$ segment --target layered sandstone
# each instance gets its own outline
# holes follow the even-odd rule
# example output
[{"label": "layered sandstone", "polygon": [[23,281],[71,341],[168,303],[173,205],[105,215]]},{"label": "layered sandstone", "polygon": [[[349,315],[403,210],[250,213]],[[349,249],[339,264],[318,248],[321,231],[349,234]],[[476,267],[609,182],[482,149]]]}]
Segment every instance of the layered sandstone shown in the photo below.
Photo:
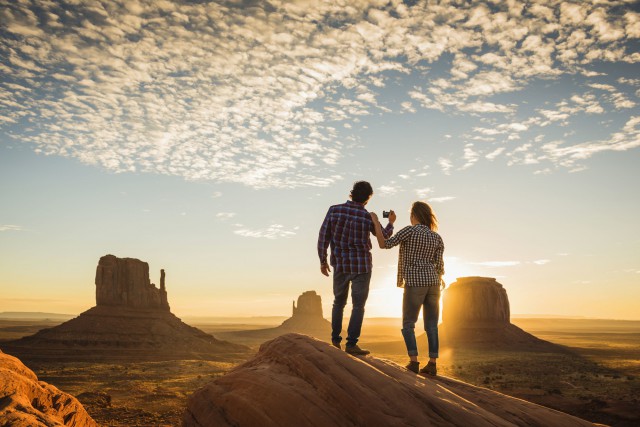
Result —
[{"label": "layered sandstone", "polygon": [[107,255],[100,258],[96,271],[95,283],[96,287],[96,306],[116,306],[138,308],[158,309],[166,311],[170,311],[165,284],[165,272],[161,270],[160,290],[150,282],[148,263],[132,258],[118,258],[112,255]]},{"label": "layered sandstone", "polygon": [[306,426],[311,427],[340,426],[511,426],[518,425],[551,427],[594,426],[590,422],[538,405],[444,377],[426,378],[414,374],[392,362],[368,356],[359,358],[352,357],[326,343],[299,334],[286,334],[262,345],[256,357],[223,376],[215,379],[190,397],[183,418],[183,427],[247,427]]},{"label": "layered sandstone", "polygon": [[443,294],[442,323],[439,328],[440,342],[442,346],[458,347],[483,346],[495,348],[521,349],[560,350],[557,346],[539,339],[510,323],[510,306],[506,289],[494,278],[473,276],[459,278],[446,289]]},{"label": "layered sandstone", "polygon": [[246,353],[249,349],[244,346],[222,341],[194,327],[185,324],[169,310],[164,270],[161,270],[160,289],[149,281],[149,268],[146,262],[130,258],[118,258],[110,254],[100,258],[96,272],[96,306],[84,312],[77,317],[53,328],[43,329],[34,335],[1,345],[3,349],[26,360],[31,360],[39,358],[73,360],[133,359],[140,360],[160,360],[190,358],[214,359],[224,354]]},{"label": "layered sandstone", "polygon": [[98,427],[76,398],[59,390],[55,387],[43,381],[39,381],[35,374],[16,358],[0,352],[0,425],[15,427],[44,427],[63,426],[86,427]]},{"label": "layered sandstone", "polygon": [[322,302],[321,297],[314,290],[305,292],[298,297],[297,304],[293,302],[291,318],[284,321],[280,327],[283,330],[307,333],[311,335],[319,333],[329,335],[331,324],[323,317]]}]

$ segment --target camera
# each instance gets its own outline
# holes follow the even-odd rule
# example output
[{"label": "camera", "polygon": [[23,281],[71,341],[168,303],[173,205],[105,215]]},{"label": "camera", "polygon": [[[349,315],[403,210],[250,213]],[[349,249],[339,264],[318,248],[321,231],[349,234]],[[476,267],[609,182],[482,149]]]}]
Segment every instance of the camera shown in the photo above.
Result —
[{"label": "camera", "polygon": [[388,218],[390,213],[390,211],[383,211],[382,216],[383,214],[383,218]]}]

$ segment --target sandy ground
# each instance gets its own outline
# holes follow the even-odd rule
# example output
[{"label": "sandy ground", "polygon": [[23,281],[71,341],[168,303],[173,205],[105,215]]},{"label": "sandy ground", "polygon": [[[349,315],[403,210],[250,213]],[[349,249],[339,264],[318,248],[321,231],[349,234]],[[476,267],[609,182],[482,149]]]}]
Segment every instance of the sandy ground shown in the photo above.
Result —
[{"label": "sandy ground", "polygon": [[[514,319],[513,323],[538,337],[566,347],[567,353],[535,353],[460,349],[456,350],[442,349],[438,373],[550,407],[596,422],[623,427],[640,425],[640,329],[640,322],[603,321],[563,319]],[[96,421],[105,426],[144,426],[179,425],[187,397],[210,380],[225,373],[244,360],[205,361],[185,360],[172,362],[119,363],[25,362],[40,378],[79,398]],[[372,319],[364,324],[361,345],[372,349],[375,356],[405,364],[407,359],[400,336],[398,319]],[[260,329],[277,325],[242,323],[203,323],[192,324],[217,337],[257,348],[260,340],[253,333],[248,339],[239,334],[235,341],[233,332]],[[0,340],[14,339],[60,323],[51,321],[0,320]],[[421,335],[418,348],[426,353],[426,339]]]}]

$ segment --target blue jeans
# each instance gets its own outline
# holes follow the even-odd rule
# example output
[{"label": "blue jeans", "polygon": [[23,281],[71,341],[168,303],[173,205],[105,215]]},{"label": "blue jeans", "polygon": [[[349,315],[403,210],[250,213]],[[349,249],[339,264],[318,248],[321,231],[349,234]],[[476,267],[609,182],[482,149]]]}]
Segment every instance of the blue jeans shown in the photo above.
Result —
[{"label": "blue jeans", "polygon": [[361,331],[365,308],[365,304],[368,297],[371,276],[371,272],[359,274],[346,273],[334,271],[333,278],[333,285],[334,299],[332,311],[332,333],[331,337],[333,342],[340,343],[342,339],[341,335],[344,309],[348,298],[350,283],[352,286],[351,292],[352,302],[352,312],[347,331],[347,347],[355,346],[358,341]]},{"label": "blue jeans", "polygon": [[414,330],[419,314],[421,307],[423,310],[424,327],[427,335],[429,355],[430,358],[437,358],[439,350],[438,330],[439,310],[440,286],[430,286],[428,287],[405,287],[403,297],[403,328],[401,331],[404,338],[409,356],[418,356],[417,344]]}]

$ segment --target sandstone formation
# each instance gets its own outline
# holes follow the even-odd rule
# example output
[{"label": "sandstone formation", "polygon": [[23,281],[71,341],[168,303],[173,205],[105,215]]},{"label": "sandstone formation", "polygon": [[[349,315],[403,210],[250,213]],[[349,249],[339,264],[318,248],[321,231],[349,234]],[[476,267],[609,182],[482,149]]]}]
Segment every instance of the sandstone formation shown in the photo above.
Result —
[{"label": "sandstone formation", "polygon": [[161,270],[160,289],[149,282],[148,264],[137,259],[123,258],[107,255],[100,259],[96,273],[96,306],[86,311],[75,318],[55,327],[42,330],[31,336],[15,341],[2,344],[3,350],[27,360],[43,358],[50,360],[58,358],[66,360],[102,360],[106,359],[165,360],[189,358],[215,359],[224,354],[246,353],[249,349],[244,346],[218,340],[211,335],[184,323],[169,311],[164,270]]},{"label": "sandstone formation", "polygon": [[306,291],[298,297],[297,305],[293,302],[292,313],[292,317],[284,321],[280,327],[284,330],[309,333],[311,335],[318,333],[328,335],[331,330],[331,324],[323,316],[321,296],[314,291]]},{"label": "sandstone formation", "polygon": [[55,387],[45,382],[39,381],[35,374],[16,358],[0,352],[0,425],[15,427],[44,427],[63,426],[86,427],[98,427],[76,398],[59,390]]},{"label": "sandstone formation", "polygon": [[473,276],[459,278],[444,291],[443,314],[443,322],[454,325],[472,325],[476,327],[502,325],[510,323],[510,309],[508,297],[505,288],[493,278]]},{"label": "sandstone formation", "polygon": [[314,291],[306,291],[299,296],[297,302],[293,301],[292,312],[292,316],[277,327],[268,328],[253,330],[249,330],[225,332],[220,333],[220,336],[227,337],[233,337],[250,346],[256,346],[286,333],[297,332],[325,340],[329,339],[331,335],[331,323],[323,317],[321,296]]},{"label": "sandstone formation", "polygon": [[160,290],[149,280],[149,267],[147,263],[137,259],[127,258],[118,258],[112,255],[107,255],[100,258],[96,271],[96,306],[114,306],[156,309],[169,311],[169,307],[165,285],[165,272],[161,270]]},{"label": "sandstone formation", "polygon": [[487,347],[495,348],[541,350],[559,351],[559,347],[545,341],[541,340],[510,323],[510,308],[507,293],[504,287],[493,278],[472,276],[459,278],[446,289],[443,294],[442,323],[439,328],[440,342],[442,346]]},{"label": "sandstone formation", "polygon": [[256,357],[223,376],[215,379],[190,397],[183,418],[183,427],[247,427],[306,426],[310,427],[341,426],[512,426],[517,425],[553,427],[590,426],[594,424],[570,415],[492,391],[444,377],[426,378],[414,374],[392,362],[368,356],[360,358],[350,356],[326,343],[299,334],[287,334],[262,345]]}]

